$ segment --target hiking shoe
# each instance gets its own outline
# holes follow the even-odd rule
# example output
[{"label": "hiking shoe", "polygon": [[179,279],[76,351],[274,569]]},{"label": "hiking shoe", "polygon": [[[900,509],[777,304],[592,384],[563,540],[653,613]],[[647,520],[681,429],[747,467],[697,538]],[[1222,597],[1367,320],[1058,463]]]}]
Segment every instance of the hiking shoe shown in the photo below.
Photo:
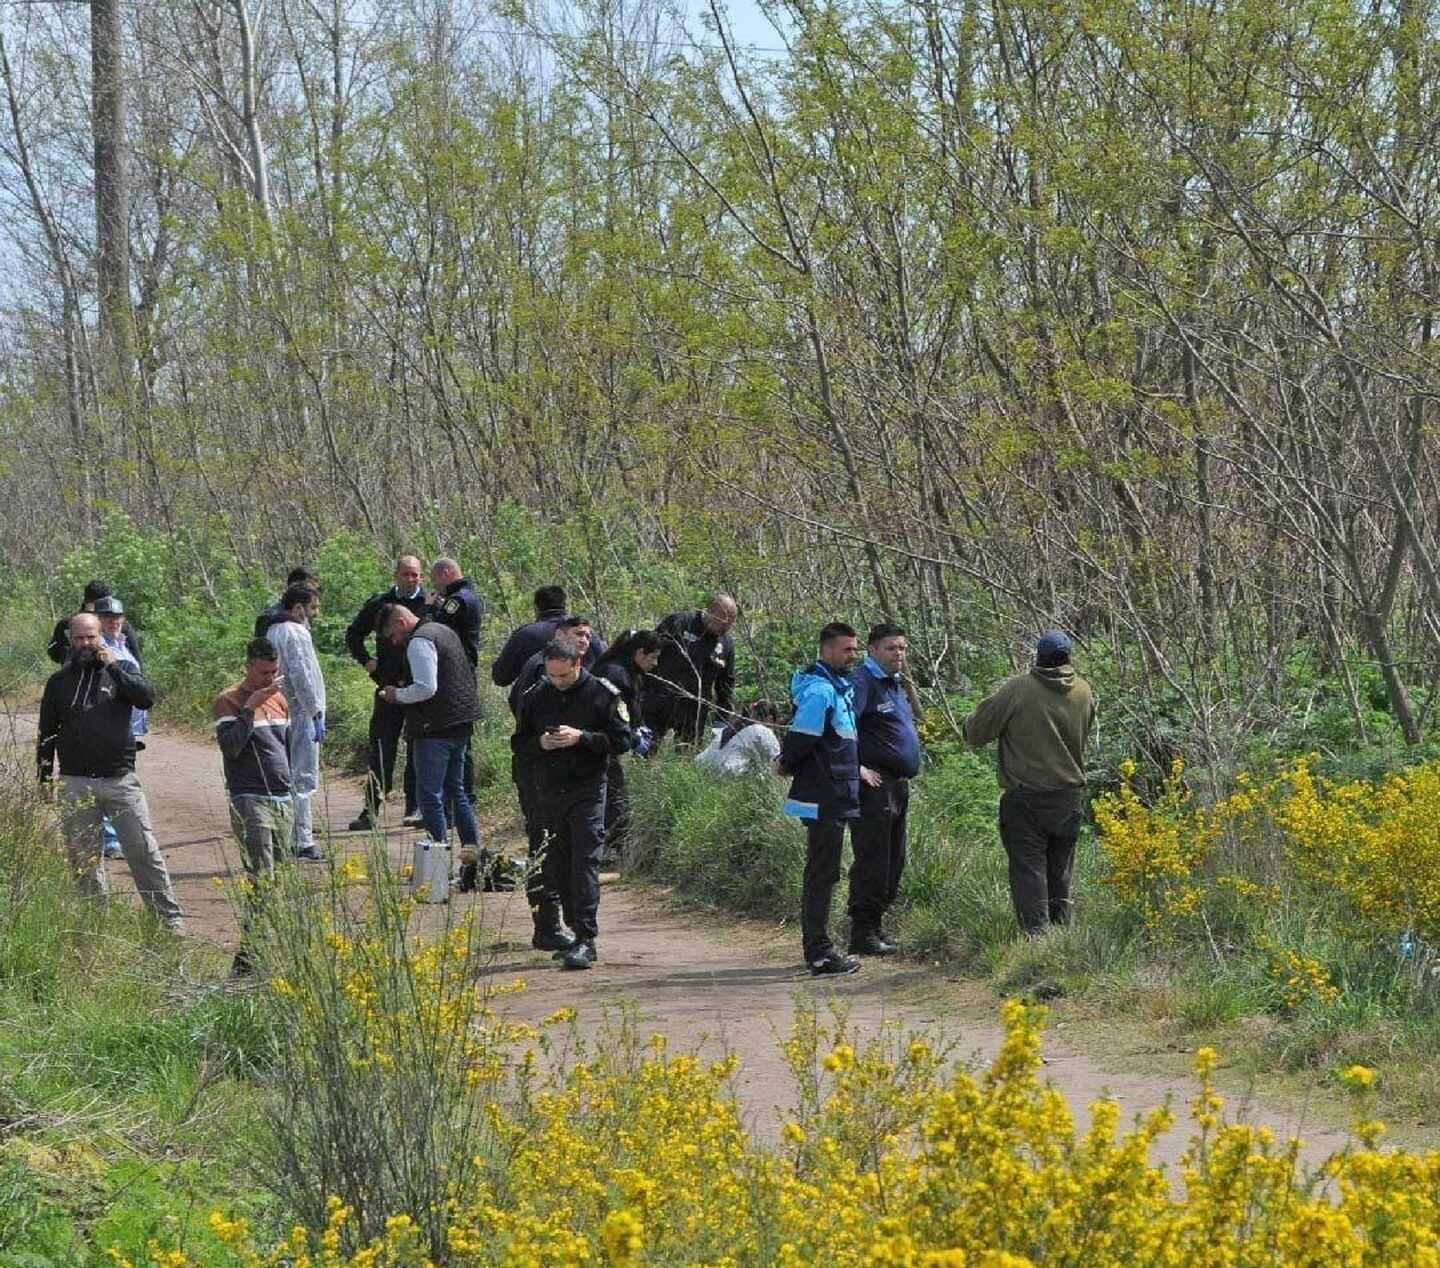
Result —
[{"label": "hiking shoe", "polygon": [[370,811],[368,808],[361,811],[359,815],[349,823],[348,830],[354,832],[371,831],[375,825]]},{"label": "hiking shoe", "polygon": [[561,967],[568,970],[581,970],[593,968],[598,959],[594,941],[577,941],[571,949],[561,954]]},{"label": "hiking shoe", "polygon": [[866,930],[858,933],[853,933],[847,949],[852,956],[872,956],[881,957],[896,954],[899,949],[897,945],[886,940],[877,930]]},{"label": "hiking shoe", "polygon": [[853,955],[843,955],[832,950],[827,955],[808,963],[809,971],[814,977],[848,975],[858,972],[862,966],[860,960]]},{"label": "hiking shoe", "polygon": [[326,856],[324,852],[313,844],[303,848],[296,852],[295,857],[299,862],[316,863],[322,863],[326,861]]},{"label": "hiking shoe", "polygon": [[567,930],[557,927],[552,929],[537,930],[532,937],[532,948],[541,951],[550,951],[562,955],[570,951],[576,944],[577,939]]}]

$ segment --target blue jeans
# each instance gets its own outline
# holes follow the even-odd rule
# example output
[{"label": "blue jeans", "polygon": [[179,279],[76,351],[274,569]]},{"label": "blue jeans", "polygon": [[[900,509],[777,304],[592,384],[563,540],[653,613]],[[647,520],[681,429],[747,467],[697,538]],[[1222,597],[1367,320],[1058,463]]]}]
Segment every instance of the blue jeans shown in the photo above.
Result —
[{"label": "blue jeans", "polygon": [[443,841],[448,840],[447,804],[452,807],[455,827],[462,845],[479,845],[478,829],[471,802],[464,788],[465,755],[469,744],[468,738],[456,739],[419,738],[414,741],[413,752],[416,772],[417,802],[424,824],[432,840]]}]

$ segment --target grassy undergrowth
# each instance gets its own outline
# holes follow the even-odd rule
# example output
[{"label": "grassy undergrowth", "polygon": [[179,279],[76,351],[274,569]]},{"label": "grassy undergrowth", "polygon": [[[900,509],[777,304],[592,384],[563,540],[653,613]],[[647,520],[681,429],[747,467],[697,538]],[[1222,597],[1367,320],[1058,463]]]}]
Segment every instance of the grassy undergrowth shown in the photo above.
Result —
[{"label": "grassy undergrowth", "polygon": [[151,1240],[203,1229],[206,1212],[222,1200],[263,1214],[268,1200],[245,1185],[228,1161],[255,1130],[253,1081],[273,1060],[273,1036],[252,998],[225,992],[219,952],[182,943],[126,904],[81,900],[62,860],[45,808],[10,768],[0,793],[0,1266],[111,1264],[104,1252],[110,1245],[138,1260]]}]

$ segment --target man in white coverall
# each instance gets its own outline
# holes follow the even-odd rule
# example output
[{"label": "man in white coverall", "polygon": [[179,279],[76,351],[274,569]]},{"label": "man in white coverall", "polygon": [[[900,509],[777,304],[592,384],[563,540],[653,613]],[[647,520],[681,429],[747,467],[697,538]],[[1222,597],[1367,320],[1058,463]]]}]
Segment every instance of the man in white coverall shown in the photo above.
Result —
[{"label": "man in white coverall", "polygon": [[325,733],[326,693],[322,671],[315,651],[310,625],[319,612],[319,592],[305,585],[291,585],[279,600],[283,612],[266,633],[278,651],[285,693],[290,713],[290,755],[292,791],[294,800],[293,843],[296,858],[308,862],[322,862],[325,856],[314,839],[312,798],[318,787],[319,745]]}]

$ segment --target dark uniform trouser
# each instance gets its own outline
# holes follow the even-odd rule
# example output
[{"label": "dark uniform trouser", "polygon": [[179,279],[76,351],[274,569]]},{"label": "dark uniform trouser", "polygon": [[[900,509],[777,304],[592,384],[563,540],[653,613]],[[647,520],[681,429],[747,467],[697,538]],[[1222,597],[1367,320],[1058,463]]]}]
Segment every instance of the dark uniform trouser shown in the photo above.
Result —
[{"label": "dark uniform trouser", "polygon": [[[598,930],[597,918],[600,895],[600,864],[603,847],[606,786],[605,778],[576,790],[544,790],[542,799],[546,836],[543,867],[546,888],[559,896],[559,905],[567,925],[582,942],[595,940]],[[537,911],[537,922],[553,923],[554,907]]]},{"label": "dark uniform trouser", "polygon": [[560,896],[548,884],[544,870],[546,850],[543,802],[535,786],[533,768],[512,750],[511,772],[525,825],[528,854],[526,874],[526,897],[537,927],[554,927]]},{"label": "dark uniform trouser", "polygon": [[1018,922],[1026,933],[1043,931],[1047,923],[1068,924],[1071,912],[1070,886],[1075,850],[1081,823],[1080,792],[1074,788],[1042,792],[1021,789],[1004,792],[999,804],[999,831],[1009,859],[1009,884]]},{"label": "dark uniform trouser", "polygon": [[709,716],[709,706],[689,698],[676,695],[664,688],[657,687],[653,695],[647,694],[645,702],[645,720],[653,732],[651,753],[657,752],[661,741],[667,733],[673,730],[678,741],[694,744],[705,731]]},{"label": "dark uniform trouser", "polygon": [[834,819],[807,821],[807,852],[802,884],[801,907],[801,929],[805,959],[809,964],[835,951],[828,930],[834,888],[841,877],[841,862],[846,820]]},{"label": "dark uniform trouser", "polygon": [[884,916],[896,899],[906,859],[906,821],[908,806],[908,779],[880,772],[884,782],[877,788],[860,781],[860,818],[851,822],[853,860],[849,875],[849,910],[853,936],[868,931],[879,933]]},{"label": "dark uniform trouser", "polygon": [[623,765],[620,757],[611,755],[607,767],[607,787],[604,822],[606,852],[613,858],[623,854],[627,841],[630,818]]},{"label": "dark uniform trouser", "polygon": [[[376,696],[369,728],[369,775],[366,788],[366,806],[373,816],[378,814],[381,798],[391,792],[401,738],[405,730],[405,714],[403,706],[386,701]],[[407,742],[407,757],[403,782],[405,815],[414,814],[416,807],[415,775],[413,758]]]}]

